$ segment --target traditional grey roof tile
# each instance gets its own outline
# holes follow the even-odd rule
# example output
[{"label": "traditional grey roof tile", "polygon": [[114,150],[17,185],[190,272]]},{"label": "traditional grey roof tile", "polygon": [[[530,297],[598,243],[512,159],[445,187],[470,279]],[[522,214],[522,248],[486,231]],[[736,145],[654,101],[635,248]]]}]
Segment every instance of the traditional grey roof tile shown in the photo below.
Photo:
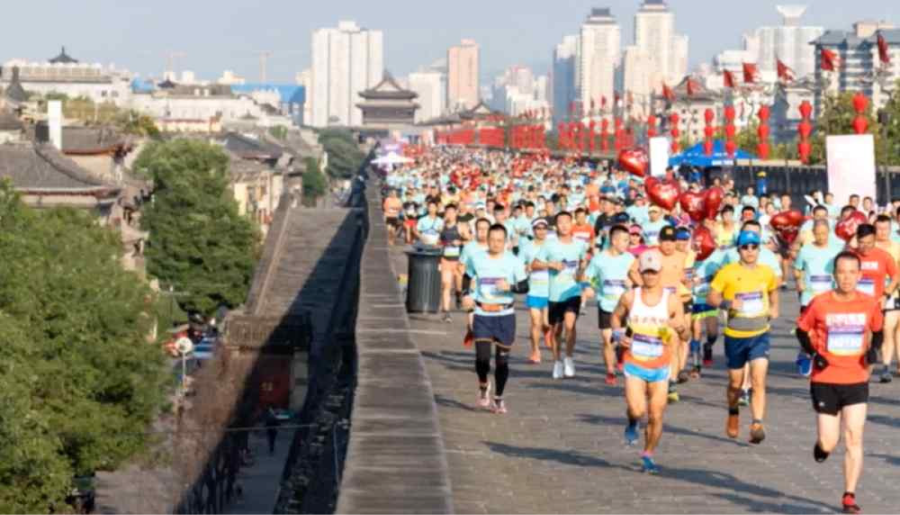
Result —
[{"label": "traditional grey roof tile", "polygon": [[73,161],[63,155],[49,144],[29,144],[10,144],[0,145],[0,178],[10,178],[15,188],[19,190],[41,192],[84,193],[108,191],[114,191],[116,187],[90,176]]}]

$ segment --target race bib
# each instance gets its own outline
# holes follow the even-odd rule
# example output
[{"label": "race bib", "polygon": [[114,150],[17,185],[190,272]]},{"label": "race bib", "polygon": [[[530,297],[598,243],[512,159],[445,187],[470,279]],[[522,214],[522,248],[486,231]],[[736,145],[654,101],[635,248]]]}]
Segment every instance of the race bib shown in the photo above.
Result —
[{"label": "race bib", "polygon": [[658,358],[662,356],[664,348],[662,340],[660,338],[642,334],[635,334],[631,343],[631,350],[632,356],[639,360],[644,361]]},{"label": "race bib", "polygon": [[626,282],[621,280],[603,280],[602,286],[603,296],[608,299],[616,299],[626,292],[627,286]]},{"label": "race bib", "polygon": [[817,294],[823,293],[832,289],[832,277],[829,275],[811,275],[810,278],[810,286],[812,291],[814,295],[819,295]]},{"label": "race bib", "polygon": [[736,294],[736,299],[740,300],[741,304],[740,308],[737,312],[740,317],[750,318],[762,316],[765,312],[765,304],[762,292],[752,292],[750,293],[740,293]]},{"label": "race bib", "polygon": [[448,246],[444,248],[444,256],[447,257],[459,257],[460,253],[460,247],[458,246]]},{"label": "race bib", "polygon": [[861,278],[858,283],[857,287],[857,291],[873,296],[875,295],[875,283],[873,279],[867,278]]},{"label": "race bib", "polygon": [[532,271],[530,277],[533,284],[545,284],[549,282],[549,272],[546,270],[540,270],[536,271]]},{"label": "race bib", "polygon": [[864,341],[864,327],[860,326],[843,326],[828,329],[827,349],[829,353],[837,355],[858,355],[862,353]]},{"label": "race bib", "polygon": [[574,275],[577,271],[578,265],[578,261],[563,260],[562,262],[564,266],[562,273],[570,274]]},{"label": "race bib", "polygon": [[499,292],[497,288],[497,283],[502,279],[498,278],[479,278],[478,280],[479,296],[485,301],[497,300]]}]

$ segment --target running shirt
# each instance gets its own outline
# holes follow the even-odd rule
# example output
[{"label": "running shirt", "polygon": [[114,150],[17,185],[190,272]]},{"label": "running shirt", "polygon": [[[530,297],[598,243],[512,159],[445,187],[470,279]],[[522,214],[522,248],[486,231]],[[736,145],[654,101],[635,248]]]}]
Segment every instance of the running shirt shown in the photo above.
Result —
[{"label": "running shirt", "polygon": [[716,274],[723,267],[723,252],[717,249],[703,261],[695,263],[692,275],[692,299],[695,305],[706,304],[710,286]]},{"label": "running shirt", "polygon": [[634,299],[628,315],[628,324],[633,334],[630,346],[625,353],[624,358],[625,362],[630,363],[646,368],[660,368],[669,366],[671,358],[671,351],[668,344],[672,336],[672,332],[668,325],[669,321],[668,301],[670,293],[664,289],[660,297],[660,301],[654,306],[649,306],[644,302],[642,293],[643,289],[639,287],[634,290]]},{"label": "running shirt", "polygon": [[[549,270],[532,270],[529,274],[529,295],[535,297],[541,297],[545,298],[549,297]],[[525,267],[529,266],[534,262],[539,250],[544,246],[544,242],[539,243],[533,241],[523,240],[519,250],[519,257]]]},{"label": "running shirt", "polygon": [[737,226],[733,225],[731,229],[727,229],[720,223],[716,231],[716,236],[715,238],[718,248],[724,250],[734,246],[735,240],[737,233]]},{"label": "running shirt", "polygon": [[897,262],[888,253],[881,249],[876,247],[864,255],[858,251],[857,254],[861,262],[861,276],[857,286],[857,291],[873,296],[880,302],[884,293],[886,282],[898,274]]},{"label": "running shirt", "polygon": [[[776,276],[779,280],[783,278],[783,272],[779,258],[772,250],[765,246],[761,246],[759,252],[758,263],[767,266],[772,269]],[[740,259],[739,250],[735,247],[731,247],[725,251],[723,264],[739,263]]]},{"label": "running shirt", "polygon": [[811,300],[818,295],[832,290],[833,286],[834,258],[843,250],[840,246],[830,244],[823,248],[813,245],[804,245],[799,252],[794,264],[794,268],[803,273],[804,290],[801,295],[801,306],[808,306]]},{"label": "running shirt", "polygon": [[778,284],[774,272],[767,266],[759,264],[751,268],[739,263],[732,263],[725,266],[718,272],[710,285],[711,289],[721,293],[724,299],[729,301],[740,300],[741,305],[739,310],[732,308],[728,314],[728,324],[725,330],[725,335],[734,338],[750,338],[764,333],[769,330],[769,293],[777,288]]},{"label": "running shirt", "polygon": [[416,227],[418,232],[420,235],[429,237],[437,240],[440,232],[443,228],[443,219],[436,217],[432,218],[428,216],[424,216],[418,220]]},{"label": "running shirt", "polygon": [[514,314],[514,295],[511,291],[499,291],[497,284],[502,280],[512,287],[527,278],[522,262],[509,251],[498,257],[491,257],[486,251],[475,255],[469,260],[466,273],[471,277],[473,297],[478,304],[501,305],[508,306],[508,308],[497,312],[485,312],[480,306],[476,307],[475,314],[481,316],[502,316]]},{"label": "running shirt", "polygon": [[443,256],[445,259],[455,261],[459,259],[461,251],[461,247],[457,242],[461,241],[462,237],[459,230],[458,222],[451,227],[447,226],[443,227],[440,233],[440,242],[443,248]]},{"label": "running shirt", "polygon": [[866,295],[857,295],[852,301],[842,302],[837,300],[833,291],[822,294],[814,298],[805,312],[797,321],[798,328],[809,333],[813,348],[828,361],[829,365],[822,371],[813,367],[811,378],[812,383],[847,384],[855,384],[868,382],[869,378],[868,368],[861,358],[869,348],[870,333],[882,330],[883,317],[879,304],[875,299]]},{"label": "running shirt", "polygon": [[630,287],[630,282],[628,274],[636,257],[627,252],[614,257],[608,250],[593,256],[584,273],[584,280],[589,282],[596,293],[598,307],[608,313],[612,313],[618,303],[620,298]]},{"label": "running shirt", "polygon": [[594,237],[594,228],[590,225],[586,224],[584,225],[575,225],[572,230],[572,234],[574,238],[585,243],[589,247],[591,242]]},{"label": "running shirt", "polygon": [[403,206],[402,202],[399,198],[393,197],[389,197],[384,200],[384,211],[386,218],[398,218]]},{"label": "running shirt", "polygon": [[478,255],[487,253],[488,247],[486,243],[482,244],[475,241],[470,241],[463,246],[460,256],[460,261],[467,269],[472,259]]},{"label": "running shirt", "polygon": [[557,239],[545,242],[535,258],[545,263],[552,262],[561,262],[565,265],[563,271],[549,270],[549,302],[563,302],[570,298],[579,296],[582,292],[577,280],[577,276],[579,265],[586,255],[587,245],[580,241],[574,239],[569,243],[564,243]]},{"label": "running shirt", "polygon": [[660,232],[665,226],[670,225],[663,218],[655,222],[648,221],[642,225],[645,245],[654,246],[658,245],[659,240],[658,240]]}]

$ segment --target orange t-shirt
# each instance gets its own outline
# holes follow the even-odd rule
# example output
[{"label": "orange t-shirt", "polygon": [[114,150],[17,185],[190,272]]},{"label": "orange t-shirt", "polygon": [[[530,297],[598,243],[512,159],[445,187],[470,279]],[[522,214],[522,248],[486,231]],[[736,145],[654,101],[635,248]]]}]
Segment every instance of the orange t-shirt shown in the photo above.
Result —
[{"label": "orange t-shirt", "polygon": [[827,360],[829,364],[823,371],[812,369],[811,381],[817,383],[842,384],[855,384],[868,382],[869,378],[868,368],[862,358],[869,348],[871,332],[882,330],[883,318],[879,303],[872,297],[857,292],[855,300],[845,302],[837,301],[833,291],[821,294],[814,298],[805,312],[797,321],[798,328],[809,333],[813,348]]},{"label": "orange t-shirt", "polygon": [[573,237],[590,245],[594,237],[594,231],[593,227],[589,224],[585,224],[583,225],[575,225],[572,230]]},{"label": "orange t-shirt", "polygon": [[389,218],[394,218],[398,217],[400,212],[402,209],[402,201],[398,198],[393,198],[389,197],[384,200],[384,208],[385,216]]},{"label": "orange t-shirt", "polygon": [[861,277],[858,286],[858,291],[871,295],[879,301],[881,301],[885,287],[886,278],[896,276],[898,272],[897,264],[893,258],[888,252],[876,247],[869,251],[865,256],[859,252],[856,253],[861,262]]}]

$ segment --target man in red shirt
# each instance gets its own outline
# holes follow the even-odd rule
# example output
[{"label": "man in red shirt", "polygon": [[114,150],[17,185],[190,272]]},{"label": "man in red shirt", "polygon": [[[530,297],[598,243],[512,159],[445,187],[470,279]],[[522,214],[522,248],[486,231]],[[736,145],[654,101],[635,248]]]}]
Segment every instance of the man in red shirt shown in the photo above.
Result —
[{"label": "man in red shirt", "polygon": [[[896,262],[890,253],[876,246],[876,228],[871,224],[860,224],[857,229],[857,249],[856,254],[861,262],[860,275],[857,286],[857,291],[873,296],[879,306],[883,306],[886,299],[890,298],[900,283],[900,276]],[[884,335],[880,335],[874,348],[880,355]],[[881,361],[871,360],[872,365]]]},{"label": "man in red shirt", "polygon": [[844,251],[835,258],[834,273],[836,288],[814,298],[797,322],[797,337],[804,350],[812,356],[814,365],[811,375],[811,397],[817,416],[818,437],[813,452],[815,462],[823,463],[838,444],[842,421],[844,426],[845,460],[845,488],[842,500],[844,513],[860,513],[860,507],[856,504],[855,491],[862,471],[863,455],[863,434],[869,395],[869,363],[874,361],[874,351],[883,335],[882,331],[883,319],[880,302],[873,297],[859,292],[858,283],[862,275],[860,257],[854,252]]}]

